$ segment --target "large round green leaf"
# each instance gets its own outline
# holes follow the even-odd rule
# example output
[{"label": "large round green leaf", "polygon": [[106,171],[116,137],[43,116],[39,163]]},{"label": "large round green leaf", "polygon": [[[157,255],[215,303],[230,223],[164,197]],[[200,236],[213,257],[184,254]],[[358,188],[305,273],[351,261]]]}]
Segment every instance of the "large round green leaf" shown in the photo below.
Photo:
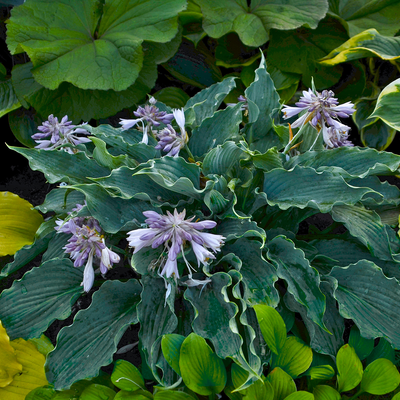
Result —
[{"label": "large round green leaf", "polygon": [[114,369],[111,375],[111,380],[114,385],[120,389],[123,390],[132,392],[145,387],[144,381],[142,376],[139,370],[131,363],[122,359],[120,359],[115,361]]},{"label": "large round green leaf", "polygon": [[357,386],[360,382],[362,378],[363,372],[363,367],[353,347],[347,344],[340,348],[336,358],[336,362],[338,373],[337,380],[338,392],[345,392],[351,390]]},{"label": "large round green leaf", "polygon": [[340,393],[332,387],[327,385],[318,385],[314,388],[313,392],[315,400],[340,400],[341,398]]},{"label": "large round green leaf", "polygon": [[183,380],[187,387],[197,393],[204,395],[208,395],[220,393],[225,386],[227,378],[225,367],[223,362],[212,350],[202,337],[192,333],[184,341],[181,347],[179,364]]},{"label": "large round green leaf", "polygon": [[292,377],[280,368],[276,367],[266,376],[266,381],[270,383],[273,389],[274,393],[274,400],[282,400],[292,393],[297,391],[296,385]]}]

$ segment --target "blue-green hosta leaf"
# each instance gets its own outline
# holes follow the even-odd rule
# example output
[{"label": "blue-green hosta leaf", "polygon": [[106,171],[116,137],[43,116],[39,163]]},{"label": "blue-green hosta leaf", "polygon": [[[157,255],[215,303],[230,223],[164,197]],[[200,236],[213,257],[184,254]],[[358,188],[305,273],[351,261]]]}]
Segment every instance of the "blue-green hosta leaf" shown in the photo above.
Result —
[{"label": "blue-green hosta leaf", "polygon": [[228,140],[234,140],[239,138],[239,125],[242,121],[242,116],[241,105],[237,103],[237,105],[215,112],[213,116],[205,119],[202,122],[198,127],[193,130],[189,143],[189,148],[194,156],[200,157],[207,153],[216,146],[221,145]]},{"label": "blue-green hosta leaf", "polygon": [[[280,107],[279,96],[275,88],[273,80],[267,71],[264,55],[262,53],[259,67],[255,71],[255,77],[254,81],[245,91],[245,96],[249,104],[248,113],[249,111],[249,122],[244,129],[247,138],[247,142],[251,145],[251,148],[264,152],[270,148],[276,146],[281,146],[280,139],[273,128],[273,119],[276,117]],[[255,104],[250,105],[251,102]]]},{"label": "blue-green hosta leaf", "polygon": [[[39,337],[55,319],[63,320],[71,314],[71,305],[84,292],[80,285],[83,277],[83,269],[75,268],[69,259],[55,259],[42,264],[39,268],[34,268],[26,273],[22,279],[14,281],[11,288],[3,291],[0,297],[0,318],[8,333],[12,339],[22,337],[26,339]],[[45,283],[46,290],[42,290]]]},{"label": "blue-green hosta leaf", "polygon": [[341,0],[337,1],[329,1],[329,12],[340,17],[350,36],[351,37],[373,26],[375,28],[383,35],[393,36],[398,30],[398,23],[397,16],[400,11],[400,5],[398,2],[389,0],[383,1],[365,0],[361,0],[349,2],[345,0]]},{"label": "blue-green hosta leaf", "polygon": [[288,162],[284,164],[285,169],[290,169],[298,165],[314,168],[318,173],[326,169],[334,171],[341,175],[346,179],[351,178],[363,178],[372,175],[390,175],[398,169],[400,165],[400,156],[389,152],[378,151],[374,149],[354,147],[343,147],[326,151],[310,151],[298,156],[291,158]]},{"label": "blue-green hosta leaf", "polygon": [[22,106],[21,105],[12,85],[11,79],[9,79],[4,81],[0,80],[0,119],[4,115]]},{"label": "blue-green hosta leaf", "polygon": [[109,233],[116,233],[124,227],[130,229],[143,223],[145,218],[141,212],[151,210],[156,211],[155,207],[143,201],[134,199],[126,199],[111,196],[104,188],[96,184],[90,184],[86,185],[76,185],[72,187],[85,195],[86,202],[91,215],[98,220],[102,228]]},{"label": "blue-green hosta leaf", "polygon": [[43,119],[47,119],[48,115],[52,114],[61,118],[66,114],[75,124],[84,121],[88,121],[93,118],[96,119],[105,118],[114,115],[119,111],[141,101],[153,87],[157,78],[157,67],[152,56],[146,53],[143,63],[143,67],[135,83],[125,90],[117,92],[113,90],[86,90],[78,88],[70,83],[64,82],[55,90],[47,89],[35,81],[31,71],[32,69],[32,63],[21,64],[14,67],[12,71],[12,82],[18,97],[22,105],[27,108],[31,106],[41,115]]},{"label": "blue-green hosta leaf", "polygon": [[[163,335],[173,333],[178,325],[178,319],[171,307],[175,296],[173,288],[167,302],[166,299],[166,289],[163,280],[159,278],[153,278],[149,276],[142,277],[143,290],[141,296],[141,301],[138,307],[138,317],[140,324],[139,338],[142,351],[145,357],[145,361],[150,368],[155,378],[163,385],[174,383],[170,381],[170,374],[165,372],[167,367],[173,372],[172,368],[168,364],[162,354],[161,346],[161,342]],[[163,370],[163,375],[160,377],[157,366]],[[163,361],[160,361],[161,356]]]},{"label": "blue-green hosta leaf", "polygon": [[394,129],[400,130],[400,114],[398,111],[398,107],[400,96],[400,78],[394,81],[384,88],[379,95],[375,109],[369,117],[377,117],[381,119],[388,125]]},{"label": "blue-green hosta leaf", "polygon": [[58,187],[53,189],[47,194],[45,199],[43,203],[35,208],[45,214],[51,211],[58,215],[65,214],[75,208],[77,204],[84,204],[84,196],[81,192],[65,188],[66,187]]},{"label": "blue-green hosta leaf", "polygon": [[[27,3],[14,9],[8,27],[7,44],[12,55],[26,50],[34,66],[33,74],[37,82],[50,89],[55,89],[63,82],[69,82],[82,89],[125,90],[135,82],[143,65],[143,53],[142,44],[143,40],[164,43],[169,42],[178,32],[177,14],[185,8],[185,0],[152,0],[142,4],[131,0],[118,0],[104,4],[95,0],[86,0],[82,3],[75,4],[65,0],[42,0],[31,3]],[[42,18],[35,18],[35,14],[41,14]]]},{"label": "blue-green hosta leaf", "polygon": [[239,160],[248,157],[244,150],[237,145],[233,141],[228,141],[221,145],[220,145],[208,152],[204,159],[203,164],[203,174],[206,175],[213,174],[222,175],[226,176],[237,162]]},{"label": "blue-green hosta leaf", "polygon": [[235,240],[239,238],[250,237],[254,237],[262,240],[262,242],[259,246],[260,249],[265,242],[266,238],[266,233],[262,228],[258,227],[256,221],[251,221],[247,219],[224,219],[218,227],[218,233],[224,236],[226,241]]},{"label": "blue-green hosta leaf", "polygon": [[72,325],[63,328],[58,334],[56,348],[47,356],[47,378],[53,383],[56,390],[69,388],[76,381],[93,377],[97,375],[101,366],[108,365],[112,360],[112,356],[117,349],[117,345],[123,334],[130,324],[138,322],[136,308],[140,298],[141,286],[136,280],[132,279],[124,283],[117,280],[107,281],[102,285],[100,290],[94,293],[91,305],[86,309],[79,311],[75,317]]},{"label": "blue-green hosta leaf", "polygon": [[348,340],[348,344],[353,347],[357,355],[361,361],[365,359],[372,351],[374,347],[374,339],[366,339],[361,336],[358,327],[355,325],[353,325],[350,331],[349,339]]},{"label": "blue-green hosta leaf", "polygon": [[111,172],[109,169],[99,165],[93,160],[89,159],[84,152],[80,152],[73,154],[63,151],[36,149],[13,147],[9,147],[13,150],[27,158],[31,169],[43,172],[49,183],[55,183],[65,181],[72,184],[79,183],[87,183],[91,182],[90,178],[94,178],[107,175]]},{"label": "blue-green hosta leaf", "polygon": [[366,361],[367,365],[376,360],[381,358],[385,358],[389,360],[393,363],[395,363],[395,351],[388,341],[382,337],[381,337],[378,344],[373,350],[367,358]]},{"label": "blue-green hosta leaf", "polygon": [[276,205],[281,209],[285,210],[291,207],[305,208],[309,207],[317,209],[321,212],[325,213],[330,211],[334,205],[353,205],[362,199],[368,193],[373,191],[367,188],[356,188],[348,185],[340,175],[327,171],[318,172],[314,169],[309,167],[296,166],[289,171],[281,169],[275,169],[264,173],[264,180],[263,191],[266,195],[268,204],[273,206]]},{"label": "blue-green hosta leaf", "polygon": [[326,310],[323,319],[324,324],[329,331],[324,330],[312,321],[307,315],[307,308],[296,301],[290,293],[286,293],[284,299],[287,306],[292,312],[297,312],[301,315],[310,337],[310,345],[312,349],[322,354],[327,354],[335,357],[338,350],[344,343],[343,339],[344,329],[344,318],[338,313],[336,299],[332,296],[333,289],[328,282],[322,281],[320,284],[320,288],[326,299]]},{"label": "blue-green hosta leaf", "polygon": [[125,166],[132,167],[137,166],[137,162],[126,154],[122,155],[115,156],[109,153],[106,143],[102,140],[96,137],[91,137],[92,142],[94,143],[95,147],[93,151],[93,157],[96,162],[100,165],[111,170],[118,168],[121,166]]},{"label": "blue-green hosta leaf", "polygon": [[400,344],[400,325],[398,317],[398,300],[400,293],[400,286],[398,282],[395,278],[388,278],[383,274],[382,270],[373,263],[364,259],[354,264],[344,267],[334,267],[328,277],[335,278],[333,282],[335,286],[334,297],[338,300],[340,314],[345,318],[352,319],[357,325],[360,330],[361,335],[365,338],[385,337],[396,349]]},{"label": "blue-green hosta leaf", "polygon": [[320,277],[317,271],[310,265],[308,260],[306,259],[302,250],[296,248],[293,242],[289,239],[283,236],[277,236],[271,241],[267,243],[267,256],[276,267],[278,276],[286,281],[288,285],[288,290],[300,304],[306,307],[308,317],[319,326],[323,329],[326,329],[323,319],[326,306],[325,296],[320,289]]},{"label": "blue-green hosta leaf", "polygon": [[225,0],[221,1],[217,4],[210,0],[197,0],[196,2],[201,8],[204,17],[203,24],[203,28],[210,37],[218,38],[232,31],[236,32],[244,44],[249,46],[256,47],[260,46],[268,41],[269,31],[271,28],[284,30],[296,28],[306,24],[312,28],[316,28],[319,20],[323,18],[328,8],[327,1],[319,0],[310,5],[310,3],[303,1],[289,1],[284,4],[269,0],[251,1],[250,6],[243,0],[237,0],[233,1]]},{"label": "blue-green hosta leaf", "polygon": [[189,99],[184,107],[185,113],[186,125],[191,127],[193,129],[201,124],[204,119],[212,116],[221,104],[224,99],[236,86],[234,77],[229,77],[220,82],[216,83],[207,88],[202,90]]},{"label": "blue-green hosta leaf", "polygon": [[[376,212],[366,209],[363,207],[342,205],[344,206],[334,206],[331,211],[332,218],[336,221],[344,224],[349,231],[351,235],[357,237],[370,251],[372,255],[386,261],[394,261],[391,238],[392,235],[394,238],[393,232],[390,232],[391,228],[384,225]],[[395,250],[397,246],[393,246]]]},{"label": "blue-green hosta leaf", "polygon": [[391,144],[394,139],[396,134],[396,130],[387,125],[386,123],[379,119],[372,123],[362,128],[360,132],[360,137],[362,142],[364,146],[374,148],[378,150],[385,150]]},{"label": "blue-green hosta leaf", "polygon": [[243,239],[237,240],[233,243],[226,244],[224,247],[224,252],[233,252],[240,260],[237,267],[242,276],[242,281],[244,285],[243,292],[243,298],[248,305],[263,304],[274,307],[278,306],[279,300],[279,294],[274,285],[278,278],[275,268],[263,258],[259,242],[254,240]]},{"label": "blue-green hosta leaf", "polygon": [[361,58],[374,57],[378,57],[384,60],[396,60],[400,58],[400,38],[396,37],[388,37],[379,34],[376,29],[372,28],[362,32],[354,36],[340,46],[331,51],[329,54],[321,59],[319,63],[326,65],[333,65]]}]

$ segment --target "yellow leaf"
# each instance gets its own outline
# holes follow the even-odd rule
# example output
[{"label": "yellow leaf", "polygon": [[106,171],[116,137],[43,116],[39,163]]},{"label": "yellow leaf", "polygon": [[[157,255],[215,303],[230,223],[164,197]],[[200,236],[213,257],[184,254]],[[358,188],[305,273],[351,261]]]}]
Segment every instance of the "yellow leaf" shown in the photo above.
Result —
[{"label": "yellow leaf", "polygon": [[33,243],[36,231],[43,221],[43,218],[39,212],[31,207],[33,207],[29,202],[10,192],[0,192],[0,256],[11,255],[24,246]]},{"label": "yellow leaf", "polygon": [[9,385],[13,380],[14,376],[22,371],[22,366],[17,360],[17,356],[13,348],[10,344],[10,340],[7,334],[5,329],[0,322],[0,388]]},{"label": "yellow leaf", "polygon": [[11,383],[7,386],[3,388],[0,388],[0,399],[15,400],[24,400],[27,394],[35,388],[48,385],[44,370],[45,356],[38,351],[34,344],[33,344],[20,338],[14,340],[10,343],[15,351],[18,360],[22,365],[22,373],[16,375]]}]

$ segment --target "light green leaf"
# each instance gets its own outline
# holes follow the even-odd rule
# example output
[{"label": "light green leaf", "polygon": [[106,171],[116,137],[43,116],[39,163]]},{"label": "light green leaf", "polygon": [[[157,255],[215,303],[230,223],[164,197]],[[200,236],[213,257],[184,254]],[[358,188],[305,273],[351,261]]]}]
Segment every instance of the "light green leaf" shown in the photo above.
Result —
[{"label": "light green leaf", "polygon": [[368,365],[364,371],[360,387],[361,391],[376,395],[384,395],[396,389],[400,383],[400,374],[395,365],[389,360],[384,358],[380,358]]},{"label": "light green leaf", "polygon": [[397,311],[398,305],[398,297],[400,294],[400,286],[397,280],[393,278],[387,278],[382,272],[382,270],[373,263],[365,260],[361,260],[357,263],[344,267],[334,267],[328,277],[334,278],[336,288],[334,295],[338,302],[340,314],[345,318],[352,319],[357,325],[360,330],[361,335],[365,338],[385,337],[394,347],[400,347],[400,324]]},{"label": "light green leaf", "polygon": [[193,333],[184,340],[181,347],[179,364],[183,380],[187,387],[197,393],[204,395],[208,395],[220,393],[226,385],[227,375],[223,361],[215,354],[206,342],[204,338]]},{"label": "light green leaf", "polygon": [[396,1],[386,0],[382,1],[366,0],[349,1],[343,0],[339,0],[337,1],[329,1],[329,11],[342,19],[342,23],[346,28],[350,36],[351,37],[373,26],[375,28],[383,35],[393,36],[398,30],[398,23],[397,16],[400,11],[400,4]]},{"label": "light green leaf", "polygon": [[126,391],[133,392],[139,389],[143,389],[145,386],[144,380],[139,370],[131,363],[127,361],[122,359],[115,360],[115,362],[113,371],[111,375],[111,380],[114,385],[120,389]]},{"label": "light green leaf", "polygon": [[43,217],[41,215],[29,202],[10,192],[0,192],[0,207],[1,211],[0,222],[0,256],[13,255],[24,246],[32,244],[34,241],[36,232],[43,221]]},{"label": "light green leaf", "polygon": [[58,335],[56,348],[47,356],[47,378],[53,383],[56,390],[68,389],[71,384],[81,379],[86,379],[97,375],[101,366],[108,365],[112,360],[112,356],[117,349],[118,342],[130,324],[137,323],[136,307],[139,301],[139,296],[142,289],[140,284],[136,280],[132,279],[124,283],[117,280],[107,281],[102,285],[100,290],[94,293],[91,305],[86,309],[79,311],[76,315],[72,325],[62,328]]},{"label": "light green leaf", "polygon": [[246,390],[245,395],[242,400],[273,400],[274,393],[273,390],[272,385],[268,382],[264,382],[261,380],[257,380],[249,386]]},{"label": "light green leaf", "polygon": [[351,390],[357,386],[360,382],[362,378],[363,372],[363,367],[353,347],[348,344],[346,344],[340,348],[337,354],[336,361],[337,369],[338,371],[337,380],[338,392],[345,392]]},{"label": "light green leaf", "polygon": [[382,119],[385,123],[391,127],[396,130],[400,130],[400,114],[398,111],[398,107],[400,96],[400,78],[391,83],[382,90],[378,98],[376,106],[373,112],[370,116],[370,118],[375,117]]},{"label": "light green leaf", "polygon": [[314,400],[314,395],[311,393],[307,391],[301,391],[302,390],[292,393],[284,399],[291,400]]},{"label": "light green leaf", "polygon": [[[81,285],[83,274],[81,269],[73,267],[73,263],[68,259],[53,259],[27,272],[21,280],[15,280],[12,287],[2,292],[0,306],[0,319],[6,328],[11,338],[38,338],[55,319],[65,320],[71,313],[71,306],[83,291]],[[46,291],[43,290],[43,282],[46,282]]]},{"label": "light green leaf", "polygon": [[295,336],[291,336],[287,338],[285,343],[277,355],[273,354],[271,362],[271,369],[278,367],[280,368],[288,374],[294,379],[307,370],[311,364],[313,356],[311,348],[305,344],[302,340]]},{"label": "light green leaf", "polygon": [[[38,2],[24,4],[14,9],[8,27],[7,43],[12,54],[27,52],[34,66],[33,74],[37,82],[46,87],[54,90],[63,82],[69,82],[82,89],[125,90],[135,82],[143,65],[143,53],[142,44],[143,40],[165,43],[171,40],[178,32],[177,14],[185,8],[185,0],[172,0],[164,1],[154,0],[141,4],[128,0],[120,0],[103,4],[99,1],[86,0],[78,5],[65,0],[55,1],[42,0]],[[38,13],[43,17],[38,19],[33,16]]]},{"label": "light green leaf", "polygon": [[321,59],[320,63],[324,65],[335,65],[344,62],[348,62],[359,58],[378,57],[384,60],[396,60],[400,58],[400,38],[396,37],[389,37],[380,35],[378,31],[372,28],[358,34],[353,37],[338,47],[333,50],[326,56]]},{"label": "light green leaf", "polygon": [[165,358],[169,364],[174,370],[177,374],[181,375],[179,366],[180,350],[182,344],[185,339],[185,337],[181,335],[177,334],[167,334],[162,337],[161,344],[162,351]]},{"label": "light green leaf", "polygon": [[255,304],[253,307],[256,313],[263,337],[271,351],[277,355],[281,352],[285,344],[287,338],[286,331],[286,326],[282,318],[276,310],[272,307],[265,305],[259,305]]},{"label": "light green leaf", "polygon": [[336,373],[334,369],[331,365],[319,365],[317,366],[311,367],[305,374],[310,377],[311,380],[328,380],[332,379],[335,375]]},{"label": "light green leaf", "polygon": [[4,81],[0,80],[0,119],[4,115],[12,111],[21,107],[19,100],[16,95],[14,89],[12,85],[11,79],[9,79]]},{"label": "light green leaf", "polygon": [[283,400],[292,393],[297,391],[296,385],[292,377],[279,367],[276,367],[270,371],[265,380],[272,385],[274,392],[274,400]]},{"label": "light green leaf", "polygon": [[268,0],[252,1],[249,7],[246,1],[242,0],[228,1],[230,0],[224,0],[216,4],[210,0],[197,0],[196,2],[201,8],[204,17],[203,24],[203,28],[210,37],[218,38],[226,34],[231,31],[235,31],[245,45],[256,47],[260,46],[268,41],[268,33],[271,28],[278,29],[293,29],[305,25],[316,28],[319,20],[323,18],[327,10],[327,2],[320,0],[312,4],[301,1],[290,1],[283,4]]},{"label": "light green leaf", "polygon": [[327,385],[318,385],[314,388],[313,392],[315,400],[340,400],[341,398],[340,393],[332,387]]},{"label": "light green leaf", "polygon": [[181,391],[165,390],[161,390],[156,392],[154,396],[154,400],[195,400],[195,398],[189,394]]},{"label": "light green leaf", "polygon": [[98,384],[93,384],[87,387],[86,387],[82,393],[79,398],[81,400],[113,400],[116,394],[116,392],[110,388],[106,386]]}]

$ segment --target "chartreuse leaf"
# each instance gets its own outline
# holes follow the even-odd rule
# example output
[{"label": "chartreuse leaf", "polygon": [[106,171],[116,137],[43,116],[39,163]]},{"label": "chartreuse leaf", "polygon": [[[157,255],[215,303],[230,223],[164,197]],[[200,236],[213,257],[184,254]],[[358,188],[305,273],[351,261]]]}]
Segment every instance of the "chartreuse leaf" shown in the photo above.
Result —
[{"label": "chartreuse leaf", "polygon": [[22,367],[21,363],[17,361],[17,356],[13,347],[11,346],[9,337],[5,329],[2,325],[0,320],[0,388],[7,386],[11,383],[15,375],[22,372]]},{"label": "chartreuse leaf", "polygon": [[334,377],[335,376],[335,372],[334,368],[330,365],[318,365],[313,367],[312,367],[307,371],[306,371],[305,375],[309,376],[311,380],[328,380]]},{"label": "chartreuse leaf", "polygon": [[330,386],[326,385],[318,385],[313,389],[314,399],[317,400],[338,400],[342,399],[340,394],[337,390]]},{"label": "chartreuse leaf", "polygon": [[181,346],[179,364],[183,380],[186,386],[193,391],[202,395],[208,395],[220,393],[225,386],[227,378],[226,370],[223,362],[212,350],[203,337],[199,336],[192,332],[183,342]]},{"label": "chartreuse leaf", "polygon": [[271,28],[278,29],[294,29],[302,25],[306,24],[312,28],[316,28],[319,20],[323,18],[327,10],[327,2],[319,0],[311,5],[303,1],[289,1],[284,4],[277,4],[267,0],[257,1],[251,1],[249,6],[246,1],[240,0],[231,1],[227,0],[223,0],[216,4],[210,0],[199,0],[195,2],[200,6],[204,17],[203,24],[203,28],[208,35],[215,38],[219,38],[229,32],[234,31],[238,34],[241,41],[248,46],[257,47],[268,41],[268,33]]},{"label": "chartreuse leaf", "polygon": [[352,37],[340,46],[331,51],[329,54],[321,59],[320,63],[327,65],[333,65],[361,58],[374,57],[379,57],[384,60],[395,60],[400,58],[400,38],[396,37],[389,37],[381,35],[376,29],[372,28],[358,34]]},{"label": "chartreuse leaf", "polygon": [[340,348],[337,354],[336,360],[336,364],[338,373],[337,378],[337,386],[339,392],[345,392],[351,390],[357,386],[360,382],[362,378],[363,372],[363,367],[360,360],[357,355],[353,347],[348,344],[346,344]]},{"label": "chartreuse leaf", "polygon": [[[37,82],[50,89],[55,89],[63,82],[69,82],[82,89],[93,89],[122,91],[126,89],[135,82],[143,65],[144,52],[142,46],[143,39],[164,44],[171,40],[178,32],[177,14],[185,8],[185,0],[172,0],[164,1],[154,0],[141,4],[128,0],[121,0],[104,4],[99,1],[86,1],[78,6],[67,1],[50,1],[44,0],[31,4],[26,4],[14,9],[8,28],[7,43],[12,54],[27,52],[34,66],[33,74]],[[33,16],[37,13],[43,14],[43,18],[38,19]],[[64,18],[58,18],[62,14]]]},{"label": "chartreuse leaf", "polygon": [[291,400],[314,400],[314,395],[311,393],[307,391],[299,391],[292,393],[284,399]]},{"label": "chartreuse leaf", "polygon": [[261,380],[257,380],[249,386],[245,391],[245,396],[244,394],[243,400],[273,400],[274,394],[273,388],[272,386],[268,381],[264,382]]},{"label": "chartreuse leaf", "polygon": [[296,392],[297,388],[295,383],[292,377],[282,369],[280,367],[276,367],[270,371],[265,380],[270,383],[273,389],[274,393],[273,400],[282,400],[292,393]]},{"label": "chartreuse leaf", "polygon": [[181,335],[177,334],[167,334],[162,337],[161,344],[161,348],[164,356],[167,361],[173,370],[179,375],[181,375],[179,365],[180,349],[182,344],[185,339],[185,337]]},{"label": "chartreuse leaf", "polygon": [[181,391],[165,390],[161,390],[157,392],[156,392],[154,396],[154,400],[195,400],[195,398],[189,394]]},{"label": "chartreuse leaf", "polygon": [[262,334],[268,346],[272,352],[278,355],[283,348],[285,344],[287,338],[286,331],[286,326],[282,318],[276,310],[272,307],[265,305],[259,304],[255,304],[253,307],[256,313],[258,322],[259,322]]},{"label": "chartreuse leaf", "polygon": [[33,243],[36,232],[43,221],[43,217],[41,215],[29,202],[10,192],[0,192],[0,208],[2,212],[0,219],[0,256],[11,255],[13,254],[24,246]]},{"label": "chartreuse leaf", "polygon": [[372,351],[374,347],[374,339],[366,339],[361,336],[358,328],[355,324],[351,329],[350,334],[348,341],[348,344],[353,347],[357,355],[361,361],[365,359]]},{"label": "chartreuse leaf", "polygon": [[54,397],[57,393],[53,388],[49,387],[38,387],[40,388],[33,389],[25,398],[25,400],[54,400],[52,399],[58,400]]},{"label": "chartreuse leaf", "polygon": [[334,1],[329,2],[329,12],[338,16],[342,19],[342,23],[346,28],[350,36],[351,37],[373,26],[383,35],[393,36],[398,30],[398,23],[397,16],[400,11],[400,4],[396,2],[386,1],[361,0],[356,2],[349,2],[345,0]]},{"label": "chartreuse leaf", "polygon": [[98,384],[93,384],[87,387],[86,387],[82,393],[79,398],[81,400],[113,400],[116,394],[116,392],[110,388],[106,386]]},{"label": "chartreuse leaf", "polygon": [[[71,314],[71,305],[81,294],[83,290],[80,285],[82,281],[83,273],[81,269],[73,267],[73,263],[68,259],[54,259],[42,264],[39,268],[34,268],[26,273],[22,279],[14,281],[12,287],[2,292],[0,298],[0,318],[12,338],[24,337],[31,338],[39,337],[55,319],[63,320]],[[46,282],[46,291],[43,290],[43,282]],[[46,313],[42,313],[45,308]]]},{"label": "chartreuse leaf", "polygon": [[400,115],[398,112],[398,104],[400,97],[400,78],[394,81],[384,88],[381,92],[379,96],[374,110],[370,117],[377,117],[383,120],[389,126],[396,130],[400,130]]},{"label": "chartreuse leaf", "polygon": [[[116,280],[107,281],[102,285],[100,290],[94,293],[91,304],[87,309],[79,311],[75,317],[72,325],[63,328],[58,335],[56,348],[47,356],[47,372],[49,380],[53,383],[56,390],[68,388],[77,380],[89,378],[97,375],[101,366],[109,364],[112,360],[112,355],[116,351],[118,342],[129,325],[137,322],[136,308],[141,290],[140,284],[136,280],[132,279],[124,283]],[[64,363],[67,358],[69,363]]]},{"label": "chartreuse leaf", "polygon": [[10,400],[23,400],[29,392],[34,389],[48,384],[45,373],[44,365],[46,357],[37,350],[34,344],[28,342],[21,338],[19,338],[14,340],[10,343],[15,352],[18,361],[22,366],[22,370],[19,374],[15,375],[11,383],[4,387],[0,387],[0,398]]},{"label": "chartreuse leaf", "polygon": [[397,313],[398,303],[398,297],[400,294],[400,286],[397,280],[393,278],[388,278],[383,274],[382,269],[377,266],[371,261],[361,260],[355,264],[352,264],[346,267],[334,267],[328,277],[334,278],[333,282],[335,286],[334,297],[338,300],[340,314],[345,318],[352,319],[357,325],[360,330],[360,334],[365,338],[369,338],[384,337],[396,348],[400,346],[400,324]]},{"label": "chartreuse leaf", "polygon": [[384,395],[396,389],[400,383],[400,374],[395,365],[390,361],[384,358],[380,358],[368,365],[364,371],[360,387],[360,391],[369,393],[375,395]]},{"label": "chartreuse leaf", "polygon": [[325,297],[319,288],[320,284],[320,277],[318,273],[309,263],[302,250],[296,248],[293,242],[289,239],[283,236],[277,236],[267,244],[268,249],[267,256],[276,267],[278,276],[286,281],[288,285],[288,290],[300,304],[306,307],[308,317],[323,329],[326,329],[323,320],[325,309]]},{"label": "chartreuse leaf", "polygon": [[302,340],[295,336],[291,336],[286,339],[285,345],[280,350],[278,354],[272,354],[271,369],[278,367],[280,368],[288,374],[294,379],[299,375],[308,369],[311,364],[313,356],[311,348],[305,344]]},{"label": "chartreuse leaf", "polygon": [[131,363],[125,360],[120,359],[115,361],[114,367],[113,371],[111,375],[111,380],[114,385],[120,389],[131,392],[135,391],[139,389],[143,389],[145,386],[143,378],[139,370]]}]

